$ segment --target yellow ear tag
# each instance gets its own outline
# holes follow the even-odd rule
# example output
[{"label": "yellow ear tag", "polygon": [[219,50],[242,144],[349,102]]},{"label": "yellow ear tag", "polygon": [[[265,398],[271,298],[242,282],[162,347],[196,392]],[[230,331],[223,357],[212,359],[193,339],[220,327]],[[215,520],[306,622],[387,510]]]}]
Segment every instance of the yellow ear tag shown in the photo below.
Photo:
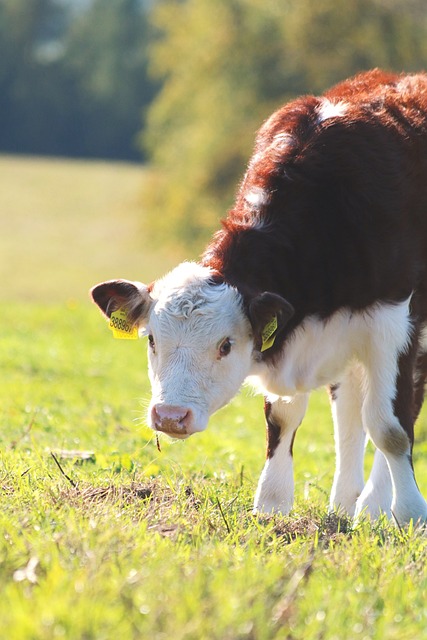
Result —
[{"label": "yellow ear tag", "polygon": [[126,310],[124,309],[119,309],[111,314],[110,318],[109,327],[113,333],[113,337],[117,339],[138,339],[138,332],[137,327],[132,325],[129,321]]},{"label": "yellow ear tag", "polygon": [[261,336],[262,336],[262,340],[261,353],[273,346],[276,337],[275,333],[278,327],[277,317],[275,314],[272,319],[266,324],[263,330]]}]

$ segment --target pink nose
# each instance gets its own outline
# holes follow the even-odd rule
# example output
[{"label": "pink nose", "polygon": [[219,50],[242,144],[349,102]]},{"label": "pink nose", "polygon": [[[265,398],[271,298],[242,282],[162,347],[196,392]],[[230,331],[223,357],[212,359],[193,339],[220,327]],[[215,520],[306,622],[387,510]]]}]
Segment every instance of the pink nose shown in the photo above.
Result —
[{"label": "pink nose", "polygon": [[158,404],[153,406],[151,413],[152,424],[155,429],[173,436],[176,435],[188,435],[192,433],[193,415],[191,409],[189,409],[184,407],[169,405]]}]

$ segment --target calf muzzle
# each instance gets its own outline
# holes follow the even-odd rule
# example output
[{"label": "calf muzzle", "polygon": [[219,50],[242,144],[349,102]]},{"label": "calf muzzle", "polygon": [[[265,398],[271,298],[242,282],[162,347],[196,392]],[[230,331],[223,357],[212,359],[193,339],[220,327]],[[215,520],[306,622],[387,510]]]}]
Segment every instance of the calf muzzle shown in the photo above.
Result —
[{"label": "calf muzzle", "polygon": [[152,407],[151,414],[152,427],[157,431],[163,432],[172,437],[189,436],[193,431],[193,415],[191,409],[184,407],[169,405],[157,404]]}]

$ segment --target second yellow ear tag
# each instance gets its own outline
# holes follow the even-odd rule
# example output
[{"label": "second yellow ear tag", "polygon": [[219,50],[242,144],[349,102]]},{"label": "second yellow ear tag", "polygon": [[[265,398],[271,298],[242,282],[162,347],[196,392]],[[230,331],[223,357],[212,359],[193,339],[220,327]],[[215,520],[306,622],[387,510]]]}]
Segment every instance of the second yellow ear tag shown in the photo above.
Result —
[{"label": "second yellow ear tag", "polygon": [[278,326],[277,317],[275,314],[272,319],[266,324],[261,334],[262,340],[261,352],[265,351],[273,346],[276,336],[275,334],[277,330]]},{"label": "second yellow ear tag", "polygon": [[117,339],[138,339],[138,331],[136,326],[134,326],[130,323],[125,309],[119,309],[111,314],[110,318],[109,327],[113,333],[113,337]]}]

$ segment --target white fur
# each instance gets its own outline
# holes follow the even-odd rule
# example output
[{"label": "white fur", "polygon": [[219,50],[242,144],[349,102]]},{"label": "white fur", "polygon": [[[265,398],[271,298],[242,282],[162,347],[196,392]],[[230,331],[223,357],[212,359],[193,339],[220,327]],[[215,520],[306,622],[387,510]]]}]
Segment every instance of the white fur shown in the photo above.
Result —
[{"label": "white fur", "polygon": [[295,138],[293,134],[285,132],[283,132],[274,136],[273,140],[271,144],[271,147],[278,151],[283,152],[289,148],[295,146]]},{"label": "white fur", "polygon": [[318,119],[318,123],[321,123],[328,119],[339,117],[343,117],[348,109],[348,105],[344,102],[340,101],[336,103],[331,102],[328,98],[323,98],[320,104],[317,109]]},{"label": "white fur", "polygon": [[392,484],[389,469],[384,455],[377,449],[375,453],[373,467],[370,475],[356,503],[355,516],[368,516],[372,519],[377,519],[383,512],[388,518],[392,518],[391,507],[393,497]]},{"label": "white fur", "polygon": [[301,394],[293,398],[277,399],[272,406],[271,416],[275,423],[281,427],[280,442],[272,458],[267,459],[259,481],[255,497],[254,512],[275,513],[287,514],[292,507],[294,496],[293,461],[290,449],[293,437],[303,418],[307,407],[308,394]]},{"label": "white fur", "polygon": [[406,96],[413,94],[422,94],[425,90],[425,82],[423,74],[414,74],[412,75],[408,75],[402,78],[396,85],[396,92],[402,94],[406,94]]},{"label": "white fur", "polygon": [[263,188],[257,187],[258,188],[253,188],[245,194],[244,199],[252,208],[256,209],[260,209],[268,203],[269,199],[269,195]]},{"label": "white fur", "polygon": [[[206,428],[209,416],[228,402],[238,391],[245,377],[250,362],[252,350],[251,327],[242,309],[240,293],[228,285],[213,285],[208,283],[213,272],[195,263],[183,263],[155,284],[152,294],[155,302],[148,320],[147,332],[154,336],[155,352],[149,351],[149,373],[152,386],[152,399],[150,408],[159,403],[189,407],[194,415],[194,431],[200,431]],[[218,355],[219,344],[228,336],[232,342],[232,351],[227,357],[220,359]]]},{"label": "white fur", "polygon": [[427,325],[423,325],[423,326],[420,332],[420,337],[419,341],[420,351],[425,352],[427,352]]},{"label": "white fur", "polygon": [[425,522],[427,519],[427,505],[418,488],[408,456],[396,456],[387,452],[386,457],[392,481],[393,489],[393,497],[391,509],[392,514],[399,525],[404,525],[412,519],[414,523]]},{"label": "white fur", "polygon": [[339,382],[339,386],[336,392],[336,400],[331,399],[331,405],[334,427],[336,454],[336,466],[330,500],[330,509],[344,512],[350,515],[354,515],[356,502],[364,487],[364,477],[363,466],[366,435],[363,429],[361,411],[363,399],[363,369],[361,365],[352,363]]},{"label": "white fur", "polygon": [[[369,362],[375,369],[379,369],[371,359],[379,350],[387,351],[387,347],[395,355],[405,349],[408,339],[410,328],[408,313],[409,300],[397,304],[377,304],[362,312],[352,312],[345,309],[337,312],[325,322],[314,316],[307,317],[289,339],[284,347],[282,357],[274,368],[261,363],[254,363],[252,379],[259,388],[280,396],[309,391],[339,379],[350,361],[354,358],[363,363]],[[383,376],[395,379],[395,374],[384,371]],[[390,353],[389,361],[393,359]]]},{"label": "white fur", "polygon": [[[389,469],[393,487],[392,512],[396,520],[402,524],[408,522],[411,518],[415,521],[427,519],[427,505],[419,492],[409,460],[410,450],[410,442],[393,412],[393,401],[395,397],[399,355],[407,349],[411,332],[411,325],[409,317],[409,308],[406,309],[402,302],[399,315],[396,307],[394,331],[387,324],[393,321],[393,314],[389,308],[383,322],[377,329],[378,338],[372,341],[371,348],[365,355],[365,361],[367,376],[365,398],[362,409],[362,416],[365,429],[376,446],[385,456]],[[390,435],[394,438],[403,436],[403,441],[407,442],[405,451],[396,453],[389,448]]]},{"label": "white fur", "polygon": [[234,224],[259,230],[262,229],[269,224],[264,208],[270,202],[270,193],[261,187],[254,187],[246,192],[243,189],[245,206],[242,211],[241,216],[235,219]]}]

